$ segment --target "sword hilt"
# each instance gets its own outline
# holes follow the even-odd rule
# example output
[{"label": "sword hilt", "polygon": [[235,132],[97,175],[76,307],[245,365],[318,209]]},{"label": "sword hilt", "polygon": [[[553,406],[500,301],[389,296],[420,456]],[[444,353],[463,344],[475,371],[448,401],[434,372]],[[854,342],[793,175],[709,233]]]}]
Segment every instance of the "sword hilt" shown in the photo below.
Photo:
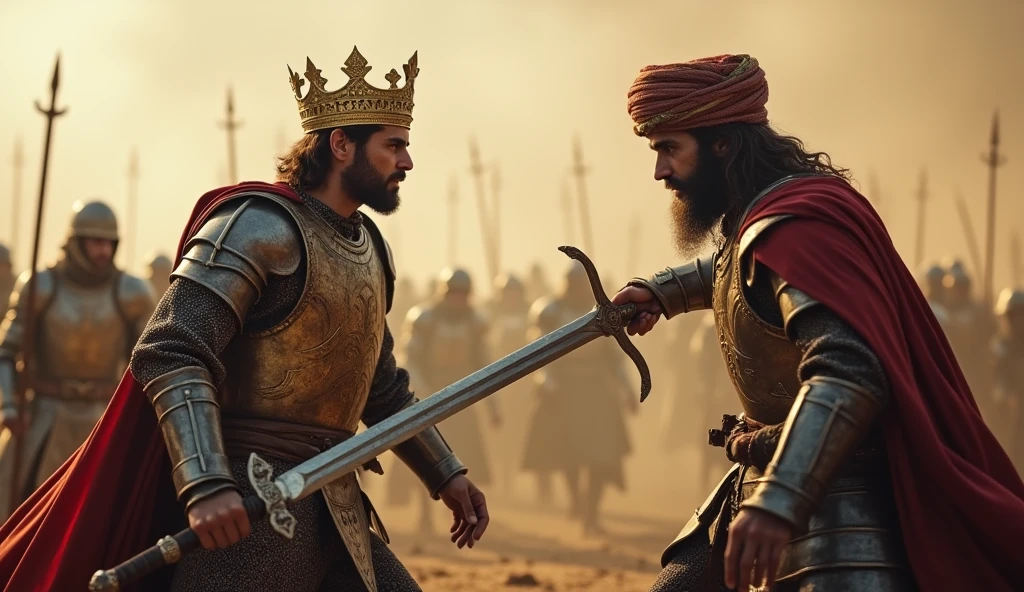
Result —
[{"label": "sword hilt", "polygon": [[[173,536],[163,537],[153,546],[114,568],[95,572],[89,583],[89,592],[116,592],[133,584],[162,567],[176,563],[186,554],[200,548],[199,536],[192,529],[185,529]],[[242,502],[251,523],[261,519],[266,516],[266,505],[260,497],[254,495],[245,498]]]},{"label": "sword hilt", "polygon": [[652,386],[649,368],[643,357],[626,335],[625,328],[637,311],[637,307],[632,304],[617,306],[611,303],[602,286],[599,275],[593,263],[580,249],[570,246],[562,246],[558,249],[571,258],[581,263],[587,274],[597,303],[598,319],[598,326],[602,332],[609,336],[613,336],[620,347],[632,360],[636,366],[641,378],[641,387],[640,402],[644,401],[650,393]]}]

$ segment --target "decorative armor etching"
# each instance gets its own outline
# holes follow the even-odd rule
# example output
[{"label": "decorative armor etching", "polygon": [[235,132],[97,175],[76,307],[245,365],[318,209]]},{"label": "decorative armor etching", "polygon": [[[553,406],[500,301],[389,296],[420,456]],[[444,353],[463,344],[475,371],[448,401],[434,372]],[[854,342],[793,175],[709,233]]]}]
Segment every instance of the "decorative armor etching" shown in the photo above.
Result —
[{"label": "decorative armor etching", "polygon": [[369,521],[355,473],[349,473],[325,486],[322,491],[330,513],[335,524],[368,592],[376,592],[377,588],[371,555]]},{"label": "decorative armor etching", "polygon": [[746,415],[760,423],[776,424],[784,421],[800,386],[796,371],[803,354],[797,345],[787,338],[783,328],[775,326],[760,317],[753,309],[746,298],[743,257],[748,253],[740,249],[740,244],[750,248],[754,241],[751,232],[763,232],[772,225],[759,225],[750,229],[738,240],[732,239],[726,242],[715,260],[713,306],[720,344],[730,377],[739,395]]},{"label": "decorative armor etching", "polygon": [[368,232],[364,230],[357,241],[346,240],[324,222],[308,207],[267,195],[265,199],[272,200],[287,211],[275,214],[279,219],[290,215],[300,231],[306,254],[306,282],[303,294],[289,316],[275,326],[261,332],[250,332],[246,326],[221,355],[228,374],[220,396],[224,413],[289,421],[355,433],[369,393],[384,335],[386,304],[385,269]]},{"label": "decorative armor etching", "polygon": [[667,268],[654,274],[651,278],[633,278],[627,285],[644,287],[650,290],[658,301],[667,320],[682,313],[711,308],[712,298],[713,264],[710,260],[697,258],[693,262],[674,268]]},{"label": "decorative armor etching", "polygon": [[[452,477],[466,473],[467,469],[451,450],[436,427],[432,426],[410,439],[396,446],[393,451],[400,460],[410,468],[425,485],[433,499],[439,499],[439,492]],[[415,404],[413,400],[406,407]]]},{"label": "decorative armor etching", "polygon": [[[155,410],[171,461],[173,481],[180,500],[188,500],[188,505],[222,490],[236,487],[228,459],[224,451],[219,412],[215,389],[209,371],[198,367],[185,367],[166,374],[150,382],[144,390]],[[191,495],[194,489],[206,483],[202,495]]]},{"label": "decorative armor etching", "polygon": [[243,326],[248,310],[261,295],[270,275],[283,276],[294,274],[301,262],[302,238],[291,216],[270,200],[285,203],[267,193],[252,192],[243,194],[227,202],[208,218],[196,234],[185,244],[182,261],[171,277],[185,277],[204,286],[226,301],[238,317],[239,326]]}]

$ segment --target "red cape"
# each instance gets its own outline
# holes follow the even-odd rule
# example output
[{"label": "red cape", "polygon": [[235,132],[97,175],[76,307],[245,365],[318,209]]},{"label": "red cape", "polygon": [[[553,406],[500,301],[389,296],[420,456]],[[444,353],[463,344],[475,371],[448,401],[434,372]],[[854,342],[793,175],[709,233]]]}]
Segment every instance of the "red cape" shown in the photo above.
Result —
[{"label": "red cape", "polygon": [[[87,440],[0,528],[0,584],[5,592],[63,591],[84,590],[95,570],[111,568],[156,542],[166,525],[182,520],[169,476],[169,462],[162,436],[156,425],[156,416],[143,391],[130,372],[126,372],[102,417]],[[262,191],[299,201],[299,197],[286,185],[249,182],[208,192],[198,200],[179,243],[176,258],[179,262],[184,244],[199,228],[212,211],[227,199],[245,191]],[[173,504],[174,512],[154,511],[162,504]],[[175,520],[160,519],[171,514]]]},{"label": "red cape", "polygon": [[1019,590],[1024,580],[1024,484],[1005,452],[983,421],[972,394],[931,308],[895,249],[880,218],[867,201],[847,183],[835,178],[808,178],[791,181],[765,197],[748,216],[743,228],[768,216],[793,215],[754,244],[754,257],[798,288],[829,307],[862,336],[882,362],[892,387],[893,401],[882,420],[903,535],[913,571],[921,590]]}]

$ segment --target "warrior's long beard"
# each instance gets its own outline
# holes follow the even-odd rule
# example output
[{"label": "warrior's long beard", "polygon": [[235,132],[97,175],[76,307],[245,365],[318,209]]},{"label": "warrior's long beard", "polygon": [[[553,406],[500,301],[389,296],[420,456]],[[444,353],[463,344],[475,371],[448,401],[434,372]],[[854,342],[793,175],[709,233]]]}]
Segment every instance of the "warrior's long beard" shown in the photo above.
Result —
[{"label": "warrior's long beard", "polygon": [[725,179],[719,168],[717,159],[702,145],[699,150],[697,167],[688,178],[670,177],[665,180],[666,187],[674,191],[675,197],[672,201],[670,209],[675,247],[679,255],[684,259],[691,259],[714,247],[721,238],[717,231],[723,218],[729,207]]}]

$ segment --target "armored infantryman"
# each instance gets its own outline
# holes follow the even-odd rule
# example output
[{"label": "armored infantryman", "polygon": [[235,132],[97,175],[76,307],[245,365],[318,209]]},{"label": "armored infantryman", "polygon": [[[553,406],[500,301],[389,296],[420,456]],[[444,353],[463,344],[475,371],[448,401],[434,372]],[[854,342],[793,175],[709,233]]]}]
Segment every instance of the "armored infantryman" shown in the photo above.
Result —
[{"label": "armored infantryman", "polygon": [[998,320],[998,331],[993,344],[994,374],[994,391],[993,402],[996,413],[998,432],[1018,471],[1024,472],[1024,291],[1017,289],[1006,289],[1000,295],[995,308],[995,313]]},{"label": "armored infantryman", "polygon": [[946,304],[947,299],[944,281],[947,272],[939,263],[927,264],[919,273],[918,278],[919,287],[930,305],[933,313],[945,331],[948,327],[951,319]]},{"label": "armored infantryman", "polygon": [[[564,478],[570,497],[570,517],[578,521],[587,535],[603,534],[600,518],[601,501],[609,486],[625,489],[625,459],[632,450],[623,410],[636,405],[620,354],[613,342],[605,340],[575,351],[535,373],[537,402],[529,421],[522,468],[539,476],[543,485],[548,475],[558,474]],[[561,294],[536,301],[530,310],[531,338],[538,338],[587,313],[593,306],[592,293],[586,270],[575,261],[567,270]]]},{"label": "armored infantryman", "polygon": [[151,253],[147,258],[147,279],[158,298],[162,297],[169,287],[170,283],[170,276],[173,270],[173,262],[167,256],[162,253]]},{"label": "armored infantryman", "polygon": [[778,134],[768,123],[766,78],[756,59],[747,55],[724,55],[682,63],[644,67],[628,93],[628,108],[637,132],[655,153],[654,177],[672,191],[671,209],[678,250],[689,258],[709,242],[717,246],[716,254],[633,281],[612,302],[639,306],[629,331],[644,334],[660,319],[699,309],[713,310],[722,354],[744,412],[724,445],[736,464],[663,555],[664,569],[653,590],[719,590],[724,585],[744,592],[763,583],[775,590],[1012,590],[1024,577],[1017,543],[1024,535],[1024,484],[978,412],[977,405],[928,302],[896,252],[880,218],[824,153],[808,153],[798,139]]},{"label": "armored infantryman", "polygon": [[[415,53],[404,67],[405,83],[395,69],[384,76],[391,88],[378,88],[364,78],[371,68],[355,48],[342,68],[349,80],[337,91],[327,91],[322,73],[307,59],[304,79],[292,71],[290,79],[305,134],[279,162],[277,184],[252,182],[213,190],[199,199],[179,244],[171,282],[135,349],[130,368],[89,442],[0,531],[0,577],[12,589],[82,589],[94,571],[124,562],[164,534],[189,525],[204,547],[142,582],[141,589],[189,592],[226,590],[316,592],[359,590],[419,590],[417,584],[385,545],[386,536],[353,472],[329,482],[323,489],[289,506],[297,524],[290,540],[276,534],[268,520],[249,523],[241,498],[254,494],[245,463],[253,452],[269,462],[275,475],[354,435],[360,422],[373,425],[414,403],[407,372],[397,367],[386,319],[396,277],[388,245],[362,207],[387,215],[399,207],[399,186],[414,165],[409,151],[414,82],[419,72]],[[481,537],[489,520],[483,496],[464,474],[468,471],[433,427],[393,449],[421,480],[432,498],[442,500],[453,511],[452,542],[471,546]]]},{"label": "armored infantryman", "polygon": [[947,317],[944,328],[957,360],[967,379],[985,418],[993,420],[997,411],[993,408],[991,370],[988,345],[992,342],[996,327],[992,311],[986,308],[973,294],[974,283],[961,260],[950,258],[945,261],[943,281],[944,298]]},{"label": "armored infantryman", "polygon": [[10,298],[15,282],[15,276],[10,251],[7,246],[0,244],[0,308],[6,313]]},{"label": "armored infantryman", "polygon": [[[29,386],[34,394],[25,419],[17,416],[15,382],[21,378],[15,370],[24,338],[24,307],[30,273],[23,273],[15,287],[11,308],[0,328],[0,393],[5,434],[0,443],[0,472],[5,486],[0,487],[0,513],[6,520],[10,494],[23,498],[51,475],[86,440],[101,415],[128,364],[131,352],[155,306],[155,298],[145,281],[116,268],[114,260],[119,238],[116,217],[106,204],[96,201],[75,203],[69,231],[59,261],[38,273],[35,308],[33,370]],[[24,438],[19,478],[13,480],[14,454],[12,431]]]}]

